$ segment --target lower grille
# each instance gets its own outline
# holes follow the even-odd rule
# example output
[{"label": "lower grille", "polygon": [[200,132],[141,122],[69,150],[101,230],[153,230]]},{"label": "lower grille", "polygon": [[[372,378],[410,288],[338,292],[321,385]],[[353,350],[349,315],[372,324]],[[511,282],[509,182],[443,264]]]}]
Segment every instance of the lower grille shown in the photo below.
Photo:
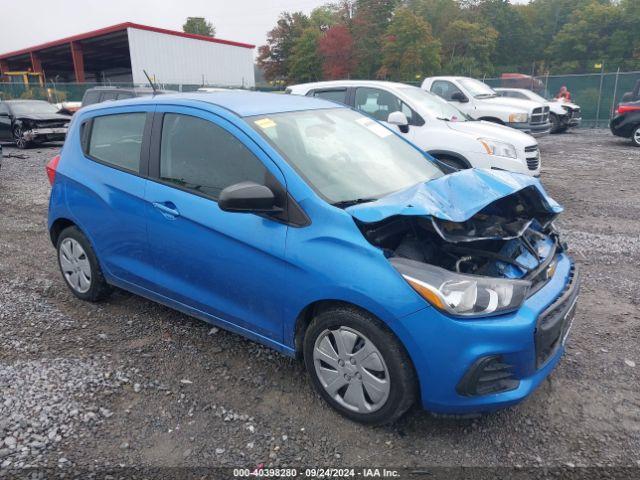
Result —
[{"label": "lower grille", "polygon": [[504,362],[502,356],[494,356],[481,357],[471,366],[457,386],[456,389],[459,394],[466,396],[478,396],[507,391],[516,389],[520,383],[514,376],[513,371],[513,366]]},{"label": "lower grille", "polygon": [[543,312],[539,315],[534,336],[536,351],[536,359],[537,367],[540,368],[557,350],[566,336],[571,325],[579,291],[579,274],[578,267],[574,264],[571,268],[569,275],[569,280],[559,298]]},{"label": "lower grille", "polygon": [[534,171],[538,169],[540,164],[539,150],[537,145],[534,145],[525,147],[525,152],[528,169]]}]

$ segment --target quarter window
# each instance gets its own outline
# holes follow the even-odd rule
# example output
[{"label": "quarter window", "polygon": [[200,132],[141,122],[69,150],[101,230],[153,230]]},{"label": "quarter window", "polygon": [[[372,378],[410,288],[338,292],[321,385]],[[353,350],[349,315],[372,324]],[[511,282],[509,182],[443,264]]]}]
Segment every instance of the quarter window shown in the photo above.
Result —
[{"label": "quarter window", "polygon": [[126,113],[95,117],[92,125],[88,148],[88,155],[104,163],[135,172],[139,171],[142,140],[147,114],[143,113]]},{"label": "quarter window", "polygon": [[191,116],[170,113],[164,115],[162,133],[160,163],[160,176],[162,180],[207,196],[216,199],[224,188],[243,181],[253,181],[261,184],[265,184],[267,171],[265,166],[235,137],[225,130],[209,121]]}]

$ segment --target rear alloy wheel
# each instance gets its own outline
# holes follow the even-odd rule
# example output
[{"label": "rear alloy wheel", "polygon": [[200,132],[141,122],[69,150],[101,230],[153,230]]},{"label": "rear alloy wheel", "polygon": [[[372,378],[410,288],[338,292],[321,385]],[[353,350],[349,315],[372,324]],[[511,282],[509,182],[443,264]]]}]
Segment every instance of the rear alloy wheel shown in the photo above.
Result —
[{"label": "rear alloy wheel", "polygon": [[411,361],[395,336],[377,319],[353,307],[338,307],[320,313],[308,327],[304,340],[304,358],[306,367],[315,388],[332,407],[348,418],[364,423],[377,425],[396,421],[417,399],[417,383]]},{"label": "rear alloy wheel", "polygon": [[634,145],[640,147],[640,124],[639,126],[634,129],[636,130],[634,130],[631,138]]},{"label": "rear alloy wheel", "polygon": [[31,143],[24,138],[24,133],[21,127],[20,126],[16,126],[13,130],[13,138],[17,148],[21,149],[25,149],[29,147]]}]

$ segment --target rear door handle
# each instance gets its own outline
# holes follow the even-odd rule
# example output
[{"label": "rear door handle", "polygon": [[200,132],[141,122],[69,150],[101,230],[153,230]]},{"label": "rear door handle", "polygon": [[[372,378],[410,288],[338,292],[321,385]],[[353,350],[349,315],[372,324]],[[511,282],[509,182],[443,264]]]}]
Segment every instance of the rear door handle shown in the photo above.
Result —
[{"label": "rear door handle", "polygon": [[173,202],[152,202],[153,207],[157,209],[166,217],[172,219],[179,216],[180,214],[177,208]]}]

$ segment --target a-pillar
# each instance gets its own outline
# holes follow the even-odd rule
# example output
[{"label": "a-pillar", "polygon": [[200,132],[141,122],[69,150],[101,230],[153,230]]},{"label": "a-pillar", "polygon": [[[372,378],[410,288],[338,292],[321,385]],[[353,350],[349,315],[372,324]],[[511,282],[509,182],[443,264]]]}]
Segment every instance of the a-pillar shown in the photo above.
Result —
[{"label": "a-pillar", "polygon": [[75,76],[76,82],[81,83],[85,82],[84,61],[83,54],[81,45],[76,42],[70,42],[70,45],[73,62]]}]

